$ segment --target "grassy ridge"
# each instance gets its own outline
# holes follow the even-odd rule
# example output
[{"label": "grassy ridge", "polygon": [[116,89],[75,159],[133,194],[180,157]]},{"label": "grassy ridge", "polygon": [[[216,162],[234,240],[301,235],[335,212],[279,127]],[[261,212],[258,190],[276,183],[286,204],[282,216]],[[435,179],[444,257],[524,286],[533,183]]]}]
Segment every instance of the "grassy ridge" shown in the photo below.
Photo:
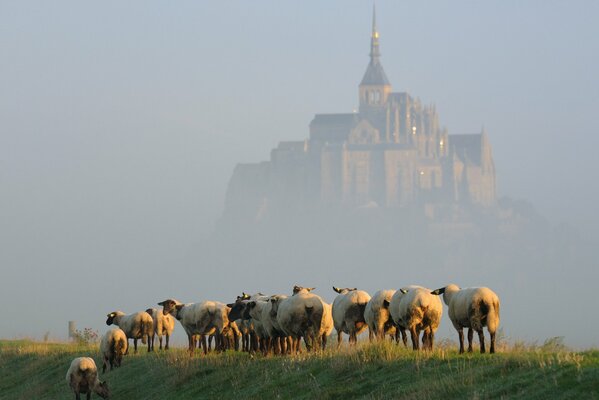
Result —
[{"label": "grassy ridge", "polygon": [[[361,344],[355,348],[289,357],[264,357],[231,352],[190,357],[181,348],[154,354],[142,353],[125,357],[122,368],[107,373],[101,378],[108,381],[113,392],[112,399],[175,399],[230,398],[234,396],[244,399],[275,398],[333,399],[338,398],[444,398],[511,398],[534,399],[563,398],[599,398],[599,351],[572,352],[566,351],[544,351],[540,349],[514,349],[493,355],[470,354],[461,356],[452,350],[440,349],[430,354],[413,352],[389,343]],[[67,344],[44,344],[27,341],[0,341],[0,399],[68,399],[72,396],[65,382],[65,375],[71,360],[77,356],[91,355],[101,367],[97,346],[82,346]]]}]

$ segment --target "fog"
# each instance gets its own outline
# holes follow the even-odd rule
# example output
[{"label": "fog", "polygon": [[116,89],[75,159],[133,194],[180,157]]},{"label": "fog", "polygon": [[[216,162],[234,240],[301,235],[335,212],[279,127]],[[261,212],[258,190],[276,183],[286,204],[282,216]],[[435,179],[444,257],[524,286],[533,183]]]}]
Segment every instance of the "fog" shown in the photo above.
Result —
[{"label": "fog", "polygon": [[[106,1],[94,4],[71,1],[0,2],[0,300],[4,306],[0,338],[27,337],[65,339],[68,321],[103,332],[106,313],[119,309],[128,312],[143,310],[170,296],[185,302],[213,299],[228,302],[242,292],[289,293],[294,284],[318,287],[315,292],[331,302],[335,295],[330,286],[356,286],[370,292],[414,283],[436,288],[452,281],[462,286],[490,286],[502,297],[502,333],[511,340],[542,341],[549,337],[564,336],[568,345],[580,347],[598,346],[595,289],[597,279],[599,169],[594,163],[599,145],[599,80],[596,73],[599,60],[598,2],[506,1],[494,4],[467,1],[377,2],[377,23],[381,38],[382,63],[395,91],[407,91],[427,104],[433,103],[450,134],[479,132],[484,125],[493,149],[499,198],[521,210],[524,221],[514,235],[504,235],[481,217],[479,234],[433,240],[416,218],[386,211],[292,215],[259,225],[223,219],[226,191],[236,163],[267,161],[279,141],[307,139],[309,123],[316,113],[350,112],[358,106],[358,85],[368,62],[372,2],[335,0],[326,2],[209,2]],[[438,335],[457,339],[445,314]]]}]

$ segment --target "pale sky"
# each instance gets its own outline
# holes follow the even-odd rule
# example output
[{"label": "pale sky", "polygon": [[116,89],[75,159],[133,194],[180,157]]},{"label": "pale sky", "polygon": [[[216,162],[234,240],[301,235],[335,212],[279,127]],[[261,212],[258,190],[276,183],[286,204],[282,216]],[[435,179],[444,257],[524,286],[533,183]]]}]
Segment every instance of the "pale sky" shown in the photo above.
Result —
[{"label": "pale sky", "polygon": [[[193,251],[211,231],[222,210],[226,186],[236,163],[268,160],[270,150],[281,140],[305,140],[309,123],[315,113],[350,112],[358,106],[357,87],[368,62],[372,2],[363,0],[301,1],[162,2],[158,1],[24,1],[0,2],[0,301],[11,306],[5,312],[15,323],[0,325],[0,337],[39,336],[48,331],[57,338],[63,336],[68,318],[101,330],[105,314],[117,308],[134,312],[169,296],[190,302],[190,282],[196,281],[198,299],[227,300],[243,287],[215,288],[210,279],[211,268],[194,269]],[[494,150],[499,195],[528,200],[553,223],[568,222],[586,238],[596,238],[598,185],[597,150],[599,146],[599,66],[599,3],[595,1],[378,1],[376,7],[383,65],[395,91],[405,91],[438,109],[441,124],[452,133],[475,133],[484,125]],[[591,345],[595,339],[576,336],[575,345]],[[519,336],[536,335],[537,330],[520,328]],[[596,271],[594,261],[581,273]]]}]

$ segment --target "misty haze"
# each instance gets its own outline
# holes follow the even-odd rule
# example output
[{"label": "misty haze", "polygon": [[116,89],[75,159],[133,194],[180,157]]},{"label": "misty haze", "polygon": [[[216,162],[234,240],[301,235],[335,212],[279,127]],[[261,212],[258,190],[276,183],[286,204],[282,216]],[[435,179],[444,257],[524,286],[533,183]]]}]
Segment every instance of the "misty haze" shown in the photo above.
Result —
[{"label": "misty haze", "polygon": [[[575,349],[597,346],[597,223],[599,123],[595,115],[599,107],[597,3],[567,3],[377,2],[376,21],[372,21],[372,2],[338,0],[330,2],[185,2],[167,5],[156,2],[100,3],[22,1],[0,4],[0,84],[0,299],[5,306],[0,338],[67,339],[67,321],[104,333],[106,314],[116,310],[136,313],[171,297],[187,303],[213,299],[230,304],[240,293],[290,294],[294,285],[309,286],[330,304],[336,295],[331,286],[357,288],[370,293],[415,284],[434,289],[453,283],[463,287],[488,286],[501,297],[501,336],[509,341],[540,342],[558,336]],[[445,313],[436,337],[457,341],[455,330]],[[173,340],[176,345],[187,343],[185,333],[177,323]]]}]

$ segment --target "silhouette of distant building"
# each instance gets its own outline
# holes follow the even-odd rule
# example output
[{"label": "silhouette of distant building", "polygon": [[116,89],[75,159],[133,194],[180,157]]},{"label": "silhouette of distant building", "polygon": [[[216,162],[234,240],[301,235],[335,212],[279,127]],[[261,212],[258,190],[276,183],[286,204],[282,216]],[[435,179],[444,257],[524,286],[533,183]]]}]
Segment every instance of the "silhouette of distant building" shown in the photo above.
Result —
[{"label": "silhouette of distant building", "polygon": [[353,113],[333,114],[316,114],[310,125],[309,138],[303,141],[281,142],[271,153],[270,161],[253,164],[240,164],[236,166],[227,191],[225,214],[243,215],[258,219],[272,209],[293,211],[298,209],[316,207],[421,207],[429,218],[436,219],[442,214],[451,214],[454,221],[460,208],[472,206],[491,207],[496,203],[495,169],[491,146],[484,130],[475,134],[450,134],[440,126],[435,106],[423,106],[419,100],[404,92],[394,93],[380,61],[379,36],[374,12],[373,17],[369,64],[359,86],[359,110]]}]

